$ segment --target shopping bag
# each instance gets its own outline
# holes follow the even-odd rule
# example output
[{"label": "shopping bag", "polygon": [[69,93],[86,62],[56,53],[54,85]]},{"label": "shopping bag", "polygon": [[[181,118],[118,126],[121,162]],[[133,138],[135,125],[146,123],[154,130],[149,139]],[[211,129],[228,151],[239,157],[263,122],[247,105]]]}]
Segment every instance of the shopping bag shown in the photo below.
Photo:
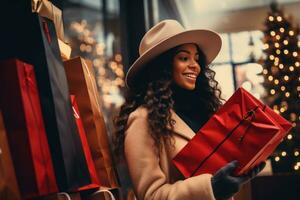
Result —
[{"label": "shopping bag", "polygon": [[177,155],[173,158],[173,162],[178,169],[186,177],[194,176],[199,174],[208,173],[213,174],[219,169],[231,161],[236,160],[240,163],[234,173],[236,175],[246,174],[252,168],[268,158],[291,128],[291,123],[286,120],[267,106],[262,103],[243,88],[239,88],[222,107],[218,110]]},{"label": "shopping bag", "polygon": [[78,188],[79,191],[89,190],[92,189],[96,189],[100,188],[100,182],[98,178],[97,174],[93,161],[90,150],[88,144],[85,131],[82,123],[82,119],[81,119],[79,110],[77,104],[76,99],[74,95],[71,95],[71,99],[73,112],[76,123],[83,148],[89,171],[91,179],[91,183],[85,186]]},{"label": "shopping bag", "polygon": [[0,111],[0,199],[7,200],[21,200],[21,198],[18,185],[17,184],[14,167],[12,161],[8,143],[7,138],[5,127],[3,121],[1,110]]},{"label": "shopping bag", "polygon": [[14,164],[16,170],[16,174],[22,197],[29,198],[44,195],[56,192],[58,191],[50,152],[42,115],[41,110],[41,106],[35,76],[33,66],[16,59],[11,59],[0,62],[0,93],[2,94],[0,98],[0,108],[1,108],[8,135],[7,135],[11,151]]},{"label": "shopping bag", "polygon": [[107,132],[103,116],[101,110],[100,103],[100,99],[98,93],[94,73],[91,63],[85,62],[81,57],[77,57],[64,62],[66,72],[70,90],[70,93],[75,95],[77,100],[79,111],[82,117],[82,120],[85,131],[86,132],[89,145],[98,175],[100,181],[102,186],[113,188],[118,186],[118,182],[112,159]]}]

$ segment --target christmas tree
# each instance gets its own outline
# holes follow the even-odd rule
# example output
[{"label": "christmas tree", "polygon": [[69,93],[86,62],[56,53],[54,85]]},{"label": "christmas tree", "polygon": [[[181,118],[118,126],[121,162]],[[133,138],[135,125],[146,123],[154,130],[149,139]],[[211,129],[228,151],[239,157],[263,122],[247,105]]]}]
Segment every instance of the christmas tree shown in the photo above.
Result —
[{"label": "christmas tree", "polygon": [[263,61],[263,74],[265,79],[264,86],[266,90],[265,103],[271,107],[275,111],[291,122],[293,127],[274,153],[272,157],[272,165],[274,173],[280,173],[284,172],[295,173],[300,173],[300,122],[300,71],[299,46],[298,37],[299,31],[292,23],[291,18],[284,16],[283,10],[278,7],[277,3],[273,2],[271,5],[271,9],[265,22],[264,39],[264,49],[265,57]]}]

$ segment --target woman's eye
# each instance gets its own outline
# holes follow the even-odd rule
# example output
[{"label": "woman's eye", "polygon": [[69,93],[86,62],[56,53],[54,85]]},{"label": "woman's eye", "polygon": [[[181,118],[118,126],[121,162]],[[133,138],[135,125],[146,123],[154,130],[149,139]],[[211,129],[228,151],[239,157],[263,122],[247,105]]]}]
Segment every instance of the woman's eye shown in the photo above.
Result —
[{"label": "woman's eye", "polygon": [[188,59],[187,57],[180,57],[180,60],[185,61],[189,60]]}]

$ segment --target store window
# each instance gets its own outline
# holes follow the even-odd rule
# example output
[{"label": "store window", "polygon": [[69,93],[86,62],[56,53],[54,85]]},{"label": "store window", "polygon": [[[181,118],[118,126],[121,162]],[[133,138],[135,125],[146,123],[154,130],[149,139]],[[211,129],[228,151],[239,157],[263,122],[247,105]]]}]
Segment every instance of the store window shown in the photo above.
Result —
[{"label": "store window", "polygon": [[222,97],[227,100],[234,92],[238,88],[242,86],[243,87],[250,92],[259,99],[264,93],[264,89],[262,86],[263,78],[261,74],[263,68],[259,63],[263,56],[263,41],[262,43],[263,33],[260,31],[246,31],[248,32],[229,33],[221,34],[223,45],[219,54],[212,64],[212,68],[216,73],[215,79],[219,82],[219,86],[222,91]]},{"label": "store window", "polygon": [[115,109],[119,107],[123,102],[124,100],[121,93],[122,88],[125,86],[123,79],[124,79],[124,73],[121,53],[120,34],[120,17],[119,0],[104,0],[100,1],[88,0],[69,0],[64,2],[63,13],[66,39],[72,48],[72,56],[80,56],[92,62],[101,99],[104,114],[107,119],[111,119]]}]

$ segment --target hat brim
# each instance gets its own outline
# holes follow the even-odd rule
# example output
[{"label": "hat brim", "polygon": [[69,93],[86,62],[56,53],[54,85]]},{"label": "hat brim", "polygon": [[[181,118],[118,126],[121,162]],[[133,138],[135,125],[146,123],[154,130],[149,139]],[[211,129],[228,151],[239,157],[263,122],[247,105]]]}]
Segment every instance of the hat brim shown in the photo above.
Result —
[{"label": "hat brim", "polygon": [[130,88],[134,86],[134,78],[141,70],[146,64],[154,58],[168,50],[179,45],[190,43],[194,43],[198,45],[205,55],[207,60],[207,64],[210,64],[216,57],[221,49],[222,41],[219,35],[213,31],[207,30],[188,30],[190,31],[185,31],[170,37],[160,42],[155,46],[149,49],[144,53],[132,64],[127,73],[125,79],[126,86]]}]

